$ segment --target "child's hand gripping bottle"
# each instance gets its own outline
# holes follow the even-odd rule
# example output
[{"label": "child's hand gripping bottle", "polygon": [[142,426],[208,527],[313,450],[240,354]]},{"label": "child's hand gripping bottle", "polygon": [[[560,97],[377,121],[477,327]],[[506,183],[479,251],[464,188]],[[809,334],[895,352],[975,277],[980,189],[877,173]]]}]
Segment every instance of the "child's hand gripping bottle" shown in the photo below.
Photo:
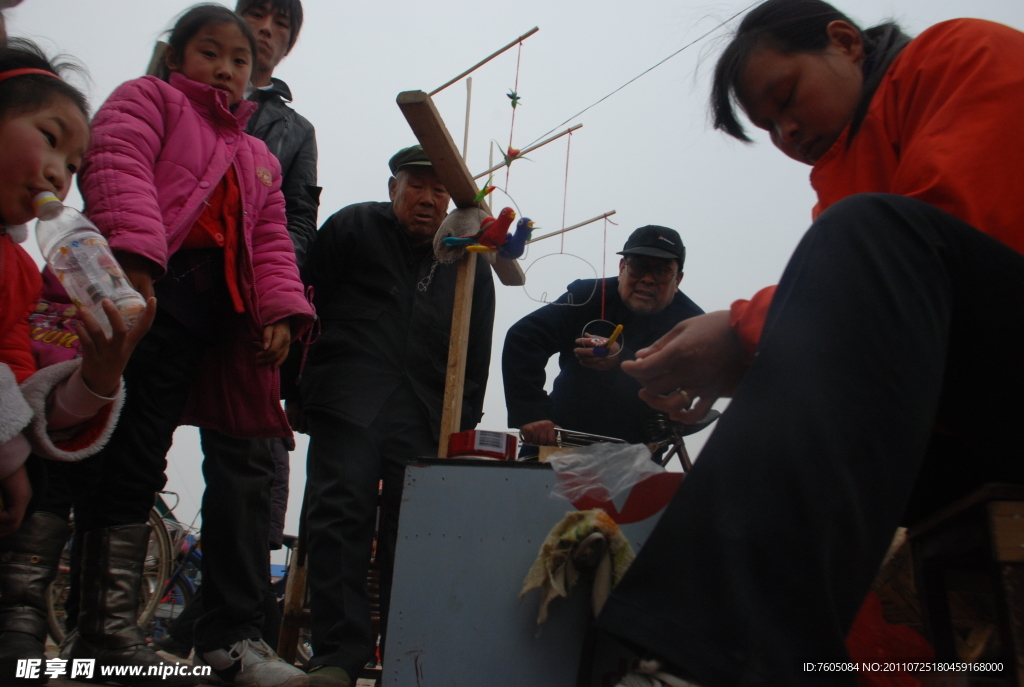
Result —
[{"label": "child's hand gripping bottle", "polygon": [[112,335],[111,325],[100,304],[103,299],[110,299],[121,314],[128,329],[132,328],[144,312],[146,305],[145,300],[130,284],[111,251],[107,242],[92,222],[75,209],[64,206],[54,194],[44,191],[33,199],[38,220],[36,231],[39,247],[44,258],[76,305],[90,311],[108,337]]}]

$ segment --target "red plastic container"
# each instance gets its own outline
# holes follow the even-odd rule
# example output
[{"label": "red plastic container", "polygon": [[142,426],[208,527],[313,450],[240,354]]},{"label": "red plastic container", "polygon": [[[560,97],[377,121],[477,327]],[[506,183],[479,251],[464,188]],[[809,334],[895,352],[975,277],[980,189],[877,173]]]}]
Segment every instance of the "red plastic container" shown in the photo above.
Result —
[{"label": "red plastic container", "polygon": [[447,454],[449,458],[479,458],[512,461],[516,459],[517,439],[514,435],[509,433],[479,430],[469,430],[455,433],[450,436]]}]

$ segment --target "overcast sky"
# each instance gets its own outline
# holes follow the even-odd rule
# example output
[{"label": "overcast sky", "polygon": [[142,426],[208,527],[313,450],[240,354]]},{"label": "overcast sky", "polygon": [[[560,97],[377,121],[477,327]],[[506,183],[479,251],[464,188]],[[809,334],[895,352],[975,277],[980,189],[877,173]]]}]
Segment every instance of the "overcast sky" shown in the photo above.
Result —
[{"label": "overcast sky", "polygon": [[[508,189],[520,209],[546,232],[567,226],[614,209],[616,226],[597,223],[566,235],[565,254],[546,257],[529,270],[526,289],[499,286],[491,370],[482,429],[506,429],[499,354],[509,325],[541,305],[532,299],[555,299],[573,279],[615,274],[622,244],[633,228],[656,223],[678,229],[688,249],[682,289],[707,311],[719,310],[777,280],[809,220],[814,197],[807,180],[808,168],[781,155],[759,134],[755,146],[744,145],[709,129],[706,113],[707,77],[724,36],[737,19],[572,122],[585,125],[572,136],[566,184],[567,139],[550,144],[513,166]],[[348,203],[386,199],[387,160],[396,150],[416,142],[394,101],[401,90],[432,90],[534,26],[541,27],[522,47],[513,145],[520,148],[749,5],[745,2],[589,1],[585,2],[445,0],[438,2],[304,0],[305,22],[297,45],[275,73],[293,89],[294,107],[317,127],[322,222]],[[7,13],[9,34],[37,39],[46,51],[68,53],[87,67],[91,80],[87,88],[94,111],[116,86],[143,73],[157,38],[191,2],[180,0],[29,0]],[[894,18],[912,35],[941,20],[969,15],[1024,29],[1024,3],[1020,0],[850,0],[836,4],[864,27]],[[474,73],[468,164],[474,173],[487,169],[489,141],[508,146],[512,111],[506,94],[516,82],[516,48]],[[169,456],[168,488],[180,492],[179,518],[189,521],[196,515],[203,486],[196,429],[180,428]],[[467,90],[463,80],[434,97],[453,137],[462,145]],[[305,440],[292,455],[292,486],[287,531],[296,533],[305,459]],[[533,245],[522,266],[561,249],[558,237]],[[704,442],[699,434],[687,442],[694,453]],[[511,204],[496,191],[492,206]],[[77,193],[67,203],[81,207]],[[503,172],[494,181],[505,187]]]}]

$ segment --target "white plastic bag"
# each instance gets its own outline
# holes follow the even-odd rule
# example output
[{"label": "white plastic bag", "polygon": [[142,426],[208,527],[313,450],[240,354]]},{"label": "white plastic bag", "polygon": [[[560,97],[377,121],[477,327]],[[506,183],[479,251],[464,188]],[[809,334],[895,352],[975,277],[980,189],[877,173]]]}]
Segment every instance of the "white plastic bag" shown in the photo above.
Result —
[{"label": "white plastic bag", "polygon": [[649,448],[643,444],[598,443],[590,446],[575,448],[556,453],[547,460],[557,475],[557,483],[552,495],[564,497],[573,503],[585,495],[600,500],[611,500],[617,509],[621,509],[633,486],[652,475],[665,472],[664,468],[652,460]]}]

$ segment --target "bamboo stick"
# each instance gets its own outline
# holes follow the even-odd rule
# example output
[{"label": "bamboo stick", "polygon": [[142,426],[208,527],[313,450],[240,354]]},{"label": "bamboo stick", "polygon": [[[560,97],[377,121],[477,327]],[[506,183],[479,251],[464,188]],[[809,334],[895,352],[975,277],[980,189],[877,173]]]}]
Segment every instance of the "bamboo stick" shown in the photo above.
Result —
[{"label": "bamboo stick", "polygon": [[470,68],[431,92],[427,95],[433,96],[464,77],[470,74],[477,69],[493,59],[524,40],[538,31],[540,27],[535,27],[530,30],[499,50],[487,57]]},{"label": "bamboo stick", "polygon": [[463,147],[462,150],[462,155],[464,162],[467,158],[470,123],[472,89],[472,77],[468,77],[467,82],[466,110]]},{"label": "bamboo stick", "polygon": [[[526,148],[521,150],[518,157],[522,156],[570,133],[578,129],[582,128],[583,124],[576,124],[560,133]],[[497,170],[505,166],[505,161],[494,166],[492,160],[492,166],[487,170],[473,177],[476,180],[488,175]]]},{"label": "bamboo stick", "polygon": [[616,214],[616,210],[612,210],[596,217],[560,230],[546,234],[542,236],[530,239],[527,243],[528,244],[554,236],[559,235],[584,226]]}]

